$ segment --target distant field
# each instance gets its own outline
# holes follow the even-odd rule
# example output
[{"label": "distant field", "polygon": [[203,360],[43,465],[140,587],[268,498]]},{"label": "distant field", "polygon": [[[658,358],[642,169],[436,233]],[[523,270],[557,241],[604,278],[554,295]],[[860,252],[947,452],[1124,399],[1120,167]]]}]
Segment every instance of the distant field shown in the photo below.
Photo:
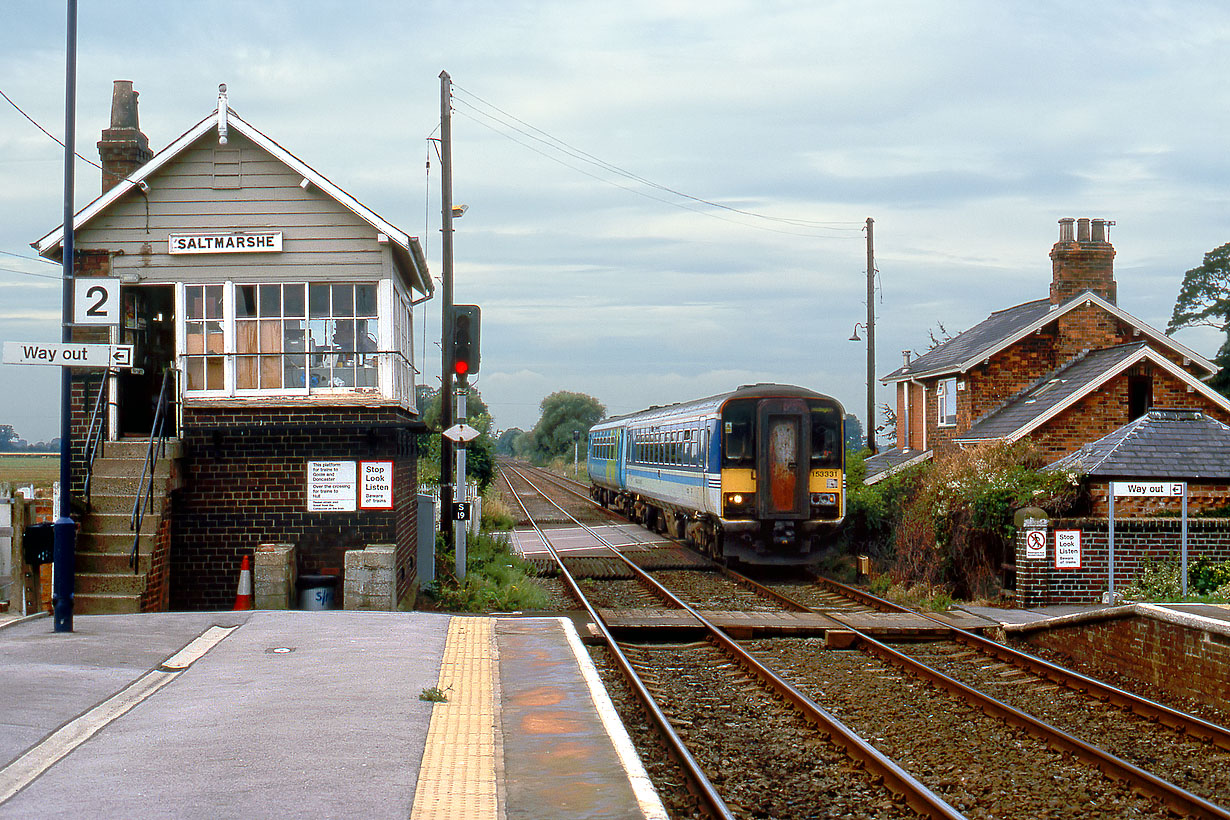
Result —
[{"label": "distant field", "polygon": [[59,456],[55,454],[21,454],[5,453],[0,455],[0,483],[8,482],[15,486],[22,486],[33,484],[38,487],[51,487],[59,477]]}]

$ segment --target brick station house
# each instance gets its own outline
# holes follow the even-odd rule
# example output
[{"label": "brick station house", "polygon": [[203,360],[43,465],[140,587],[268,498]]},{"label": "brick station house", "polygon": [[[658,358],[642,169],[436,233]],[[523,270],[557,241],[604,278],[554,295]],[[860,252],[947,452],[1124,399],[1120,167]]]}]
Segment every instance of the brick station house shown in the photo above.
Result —
[{"label": "brick station house", "polygon": [[[897,445],[866,460],[869,485],[947,449],[1021,440],[1033,441],[1053,467],[1086,474],[1093,507],[1090,517],[1053,522],[1031,551],[1025,529],[1017,532],[1015,554],[1002,557],[1003,580],[1024,605],[1096,602],[1109,587],[1107,478],[1189,482],[1193,512],[1230,505],[1230,479],[1223,463],[1230,401],[1204,383],[1219,367],[1119,307],[1113,267],[1114,252],[1105,219],[1060,219],[1058,239],[1051,250],[1052,276],[1048,297],[995,311],[982,322],[918,356],[905,353],[902,365],[881,380],[896,387]],[[1175,511],[1176,498],[1163,505],[1124,500],[1116,516],[1135,520],[1120,524],[1120,583],[1126,581],[1148,561],[1176,558],[1180,521],[1152,516],[1159,510]],[[1141,456],[1104,475],[1091,468],[1091,455],[1127,441]],[[1209,520],[1199,526],[1201,550],[1220,561],[1226,557],[1227,520]],[[1061,555],[1059,529],[1078,547]],[[1215,469],[1195,470],[1211,457],[1219,462]]]},{"label": "brick station house", "polygon": [[[139,128],[136,93],[128,80],[115,82],[110,124],[101,137],[102,194],[74,216],[74,271],[79,280],[98,279],[100,300],[109,281],[119,289],[116,323],[74,328],[73,341],[134,345],[133,367],[111,371],[75,369],[73,380],[73,493],[80,509],[75,610],[81,613],[171,609],[226,609],[234,603],[241,561],[263,544],[290,545],[298,574],[338,575],[347,550],[394,544],[396,599],[403,600],[415,587],[417,435],[424,430],[416,403],[412,307],[433,293],[422,246],[229,109],[223,85],[215,109],[156,154]],[[159,418],[169,441],[152,477],[141,481],[155,423]],[[64,239],[61,226],[33,244],[43,257],[60,259]],[[138,494],[151,499],[134,534],[132,514]],[[127,561],[135,539],[136,572]]]},{"label": "brick station house", "polygon": [[1030,439],[1052,462],[1144,415],[1151,408],[1196,410],[1223,422],[1230,421],[1230,401],[1204,383],[1219,369],[1215,364],[1118,307],[1113,265],[1114,254],[1105,220],[1064,218],[1059,223],[1059,238],[1051,250],[1052,279],[1048,296],[991,313],[984,321],[914,358],[905,352],[903,364],[881,379],[895,388],[897,423],[896,446],[868,460],[868,482],[872,483],[943,448]]}]

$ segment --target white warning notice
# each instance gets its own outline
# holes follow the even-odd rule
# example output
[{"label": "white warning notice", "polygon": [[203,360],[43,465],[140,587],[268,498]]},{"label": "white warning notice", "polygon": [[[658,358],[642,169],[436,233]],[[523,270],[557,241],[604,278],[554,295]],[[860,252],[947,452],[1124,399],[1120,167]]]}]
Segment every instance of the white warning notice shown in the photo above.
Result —
[{"label": "white warning notice", "polygon": [[357,490],[356,461],[309,461],[307,465],[307,511],[323,511],[352,512],[356,510]]},{"label": "white warning notice", "polygon": [[359,505],[361,509],[386,510],[393,510],[393,461],[365,461],[360,463],[360,498]]}]

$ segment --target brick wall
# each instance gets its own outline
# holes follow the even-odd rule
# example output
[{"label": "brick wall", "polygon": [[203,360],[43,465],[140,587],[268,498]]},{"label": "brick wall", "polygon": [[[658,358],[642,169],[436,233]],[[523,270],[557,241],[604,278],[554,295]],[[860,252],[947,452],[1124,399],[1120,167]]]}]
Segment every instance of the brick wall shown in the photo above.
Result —
[{"label": "brick wall", "polygon": [[[1129,374],[1124,373],[1105,383],[1102,387],[1048,421],[1043,428],[1031,434],[1029,438],[1039,445],[1048,461],[1053,461],[1109,434],[1132,420],[1129,416]],[[1211,417],[1230,424],[1230,415],[1209,400],[1195,392],[1188,392],[1187,386],[1165,371],[1153,367],[1153,406],[1161,408],[1201,410]]]},{"label": "brick wall", "polygon": [[1041,329],[1040,333],[1032,334],[994,356],[986,363],[972,368],[964,377],[967,381],[966,415],[961,416],[961,397],[958,405],[959,419],[965,419],[961,430],[967,429],[974,421],[1004,402],[1057,366],[1054,350],[1055,340],[1055,324],[1050,324]]},{"label": "brick wall", "polygon": [[[1097,603],[1109,586],[1109,521],[1105,518],[1083,518],[1079,519],[1052,519],[1047,534],[1046,556],[1040,559],[1026,559],[1025,531],[1018,531],[1016,541],[1016,595],[1022,606],[1031,607],[1059,604]],[[1115,587],[1117,592],[1137,577],[1145,559],[1177,561],[1181,552],[1181,520],[1176,518],[1150,518],[1118,519],[1118,509],[1115,524]],[[1188,521],[1188,561],[1204,555],[1215,561],[1230,560],[1230,519],[1193,519]],[[1081,567],[1076,569],[1056,569],[1055,564],[1055,530],[1079,530],[1081,534]]]},{"label": "brick wall", "polygon": [[[171,556],[171,608],[176,609],[227,609],[233,604],[242,556],[251,553],[258,544],[271,542],[295,544],[300,574],[342,574],[345,550],[381,543],[396,543],[396,578],[400,600],[415,584],[417,453],[415,436],[407,429],[413,419],[398,408],[345,407],[312,409],[238,408],[201,409],[189,406],[184,409],[185,485],[176,501]],[[394,511],[307,512],[306,472],[308,460],[394,460]]]},{"label": "brick wall", "polygon": [[1092,671],[1110,670],[1181,698],[1189,698],[1218,706],[1224,706],[1224,693],[1230,690],[1230,636],[1183,626],[1156,618],[1131,615],[1094,622],[1087,622],[1025,633],[1024,643],[1052,650],[1077,660]]}]

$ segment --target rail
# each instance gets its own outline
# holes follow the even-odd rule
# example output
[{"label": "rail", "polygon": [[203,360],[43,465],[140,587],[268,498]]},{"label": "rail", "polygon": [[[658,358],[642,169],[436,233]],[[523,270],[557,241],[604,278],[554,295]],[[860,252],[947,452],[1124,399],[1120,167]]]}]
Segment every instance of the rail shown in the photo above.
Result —
[{"label": "rail", "polygon": [[94,461],[101,447],[105,425],[103,410],[107,405],[106,398],[109,392],[109,385],[113,371],[108,367],[104,372],[100,383],[99,389],[89,421],[84,453],[85,471],[83,493],[85,502],[88,508],[91,498],[92,469]]},{"label": "rail", "polygon": [[155,415],[148,441],[141,479],[138,484],[129,528],[135,533],[129,559],[129,563],[135,574],[139,566],[139,547],[142,524],[147,509],[153,502],[154,480],[158,459],[165,454],[166,438],[165,432],[167,417],[171,408],[171,395],[178,397],[178,386],[177,371],[173,368],[166,368],[164,372],[158,400],[155,409]]},{"label": "rail", "polygon": [[[698,611],[676,596],[616,549],[596,531],[573,518],[574,522],[588,531],[638,578],[671,604],[685,611],[703,627],[713,641],[741,663],[781,696],[794,704],[806,718],[844,748],[849,755],[920,815],[931,818],[962,819],[963,815],[894,762],[799,690],[755,659],[722,630],[702,616]],[[542,531],[538,530],[539,536],[560,568],[561,574],[573,593],[583,604],[617,659],[622,670],[646,705],[654,702],[643,686],[623,655],[604,621],[583,595],[559,556]],[[729,811],[714,790],[709,809],[719,817]],[[669,722],[659,723],[659,711],[652,717],[673,741],[677,738]],[[537,490],[533,483],[514,466],[510,470]],[[571,518],[562,507],[554,505]]]}]

